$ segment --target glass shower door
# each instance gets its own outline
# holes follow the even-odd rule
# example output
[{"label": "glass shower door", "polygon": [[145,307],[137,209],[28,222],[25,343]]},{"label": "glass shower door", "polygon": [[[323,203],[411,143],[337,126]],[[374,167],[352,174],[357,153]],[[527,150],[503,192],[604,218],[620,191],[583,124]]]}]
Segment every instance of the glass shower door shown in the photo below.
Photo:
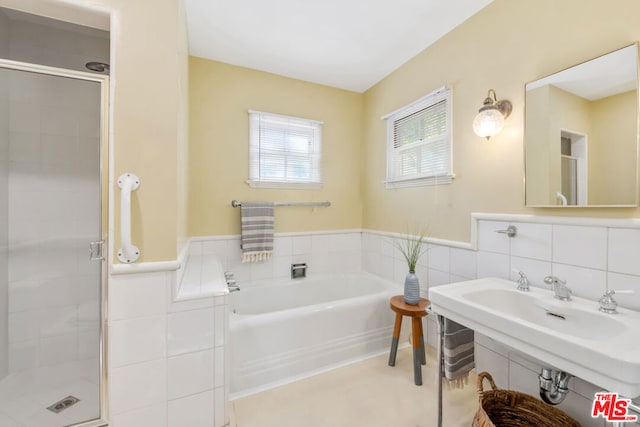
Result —
[{"label": "glass shower door", "polygon": [[100,419],[101,383],[101,318],[102,261],[89,257],[89,243],[102,240],[101,150],[102,82],[77,78],[73,72],[65,76],[7,68],[0,65],[0,250],[0,332],[0,359],[0,426],[21,426],[60,427]]}]

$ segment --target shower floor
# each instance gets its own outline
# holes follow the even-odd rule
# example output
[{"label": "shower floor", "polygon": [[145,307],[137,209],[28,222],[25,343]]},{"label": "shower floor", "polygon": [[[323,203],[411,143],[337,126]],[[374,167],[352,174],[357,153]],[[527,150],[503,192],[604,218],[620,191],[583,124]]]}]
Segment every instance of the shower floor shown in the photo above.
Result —
[{"label": "shower floor", "polygon": [[[40,368],[12,374],[0,381],[0,427],[62,427],[97,418],[99,414],[99,376],[96,369],[98,365],[98,360],[87,360]],[[57,414],[46,409],[52,404],[71,395],[81,400],[77,403],[65,409]]]}]

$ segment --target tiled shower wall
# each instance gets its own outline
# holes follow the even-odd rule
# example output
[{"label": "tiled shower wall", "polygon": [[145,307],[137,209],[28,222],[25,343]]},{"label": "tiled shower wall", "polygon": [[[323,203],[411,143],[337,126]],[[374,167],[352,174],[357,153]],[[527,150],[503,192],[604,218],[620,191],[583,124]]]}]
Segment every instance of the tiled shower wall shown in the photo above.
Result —
[{"label": "tiled shower wall", "polygon": [[[100,211],[99,187],[100,88],[97,83],[44,76],[25,72],[5,71],[5,77],[8,81],[8,126],[8,162],[9,180],[2,188],[8,191],[9,257],[8,274],[8,293],[9,371],[13,372],[80,359],[94,359],[98,357],[99,296],[99,263],[88,261],[88,243],[100,236],[98,215]],[[98,57],[108,56],[108,38],[97,44],[95,37],[88,40],[80,33],[23,21],[19,12],[13,12],[10,16],[2,16],[9,24],[3,41],[9,45],[8,59],[78,69],[83,68],[81,53],[96,47]]]},{"label": "tiled shower wall", "polygon": [[10,92],[9,203],[9,314],[10,372],[81,359],[98,357],[99,283],[99,263],[88,261],[88,244],[99,236],[100,199],[99,194],[99,85],[12,71]]}]

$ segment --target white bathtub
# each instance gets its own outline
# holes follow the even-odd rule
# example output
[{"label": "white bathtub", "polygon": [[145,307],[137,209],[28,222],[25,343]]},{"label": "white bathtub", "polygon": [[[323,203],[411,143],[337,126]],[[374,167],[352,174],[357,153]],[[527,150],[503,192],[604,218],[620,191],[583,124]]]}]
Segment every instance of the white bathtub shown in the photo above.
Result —
[{"label": "white bathtub", "polygon": [[402,293],[401,286],[367,273],[326,276],[289,281],[284,280],[267,285],[240,284],[242,291],[230,294],[230,392],[233,399],[282,384],[338,366],[388,351],[390,346],[394,316],[389,307],[389,297]]}]

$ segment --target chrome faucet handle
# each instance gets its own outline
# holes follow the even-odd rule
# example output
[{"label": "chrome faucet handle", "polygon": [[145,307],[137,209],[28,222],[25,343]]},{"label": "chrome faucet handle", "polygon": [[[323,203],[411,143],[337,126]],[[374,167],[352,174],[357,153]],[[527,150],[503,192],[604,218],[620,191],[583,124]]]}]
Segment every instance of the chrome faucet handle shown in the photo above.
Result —
[{"label": "chrome faucet handle", "polygon": [[544,278],[544,283],[551,285],[553,290],[555,294],[555,298],[565,301],[571,300],[571,294],[573,293],[570,288],[566,286],[566,281],[559,278],[551,275]]},{"label": "chrome faucet handle", "polygon": [[559,284],[562,285],[566,285],[566,280],[559,279],[559,278],[555,276],[549,275],[544,278],[544,283],[554,286],[553,285]]},{"label": "chrome faucet handle", "polygon": [[511,270],[520,276],[518,280],[517,281],[518,287],[517,285],[517,290],[525,292],[529,292],[530,291],[529,282],[524,272],[520,271],[516,269]]},{"label": "chrome faucet handle", "polygon": [[599,310],[605,313],[610,314],[618,314],[617,309],[618,303],[613,297],[614,294],[635,294],[634,290],[608,290],[599,300]]}]

